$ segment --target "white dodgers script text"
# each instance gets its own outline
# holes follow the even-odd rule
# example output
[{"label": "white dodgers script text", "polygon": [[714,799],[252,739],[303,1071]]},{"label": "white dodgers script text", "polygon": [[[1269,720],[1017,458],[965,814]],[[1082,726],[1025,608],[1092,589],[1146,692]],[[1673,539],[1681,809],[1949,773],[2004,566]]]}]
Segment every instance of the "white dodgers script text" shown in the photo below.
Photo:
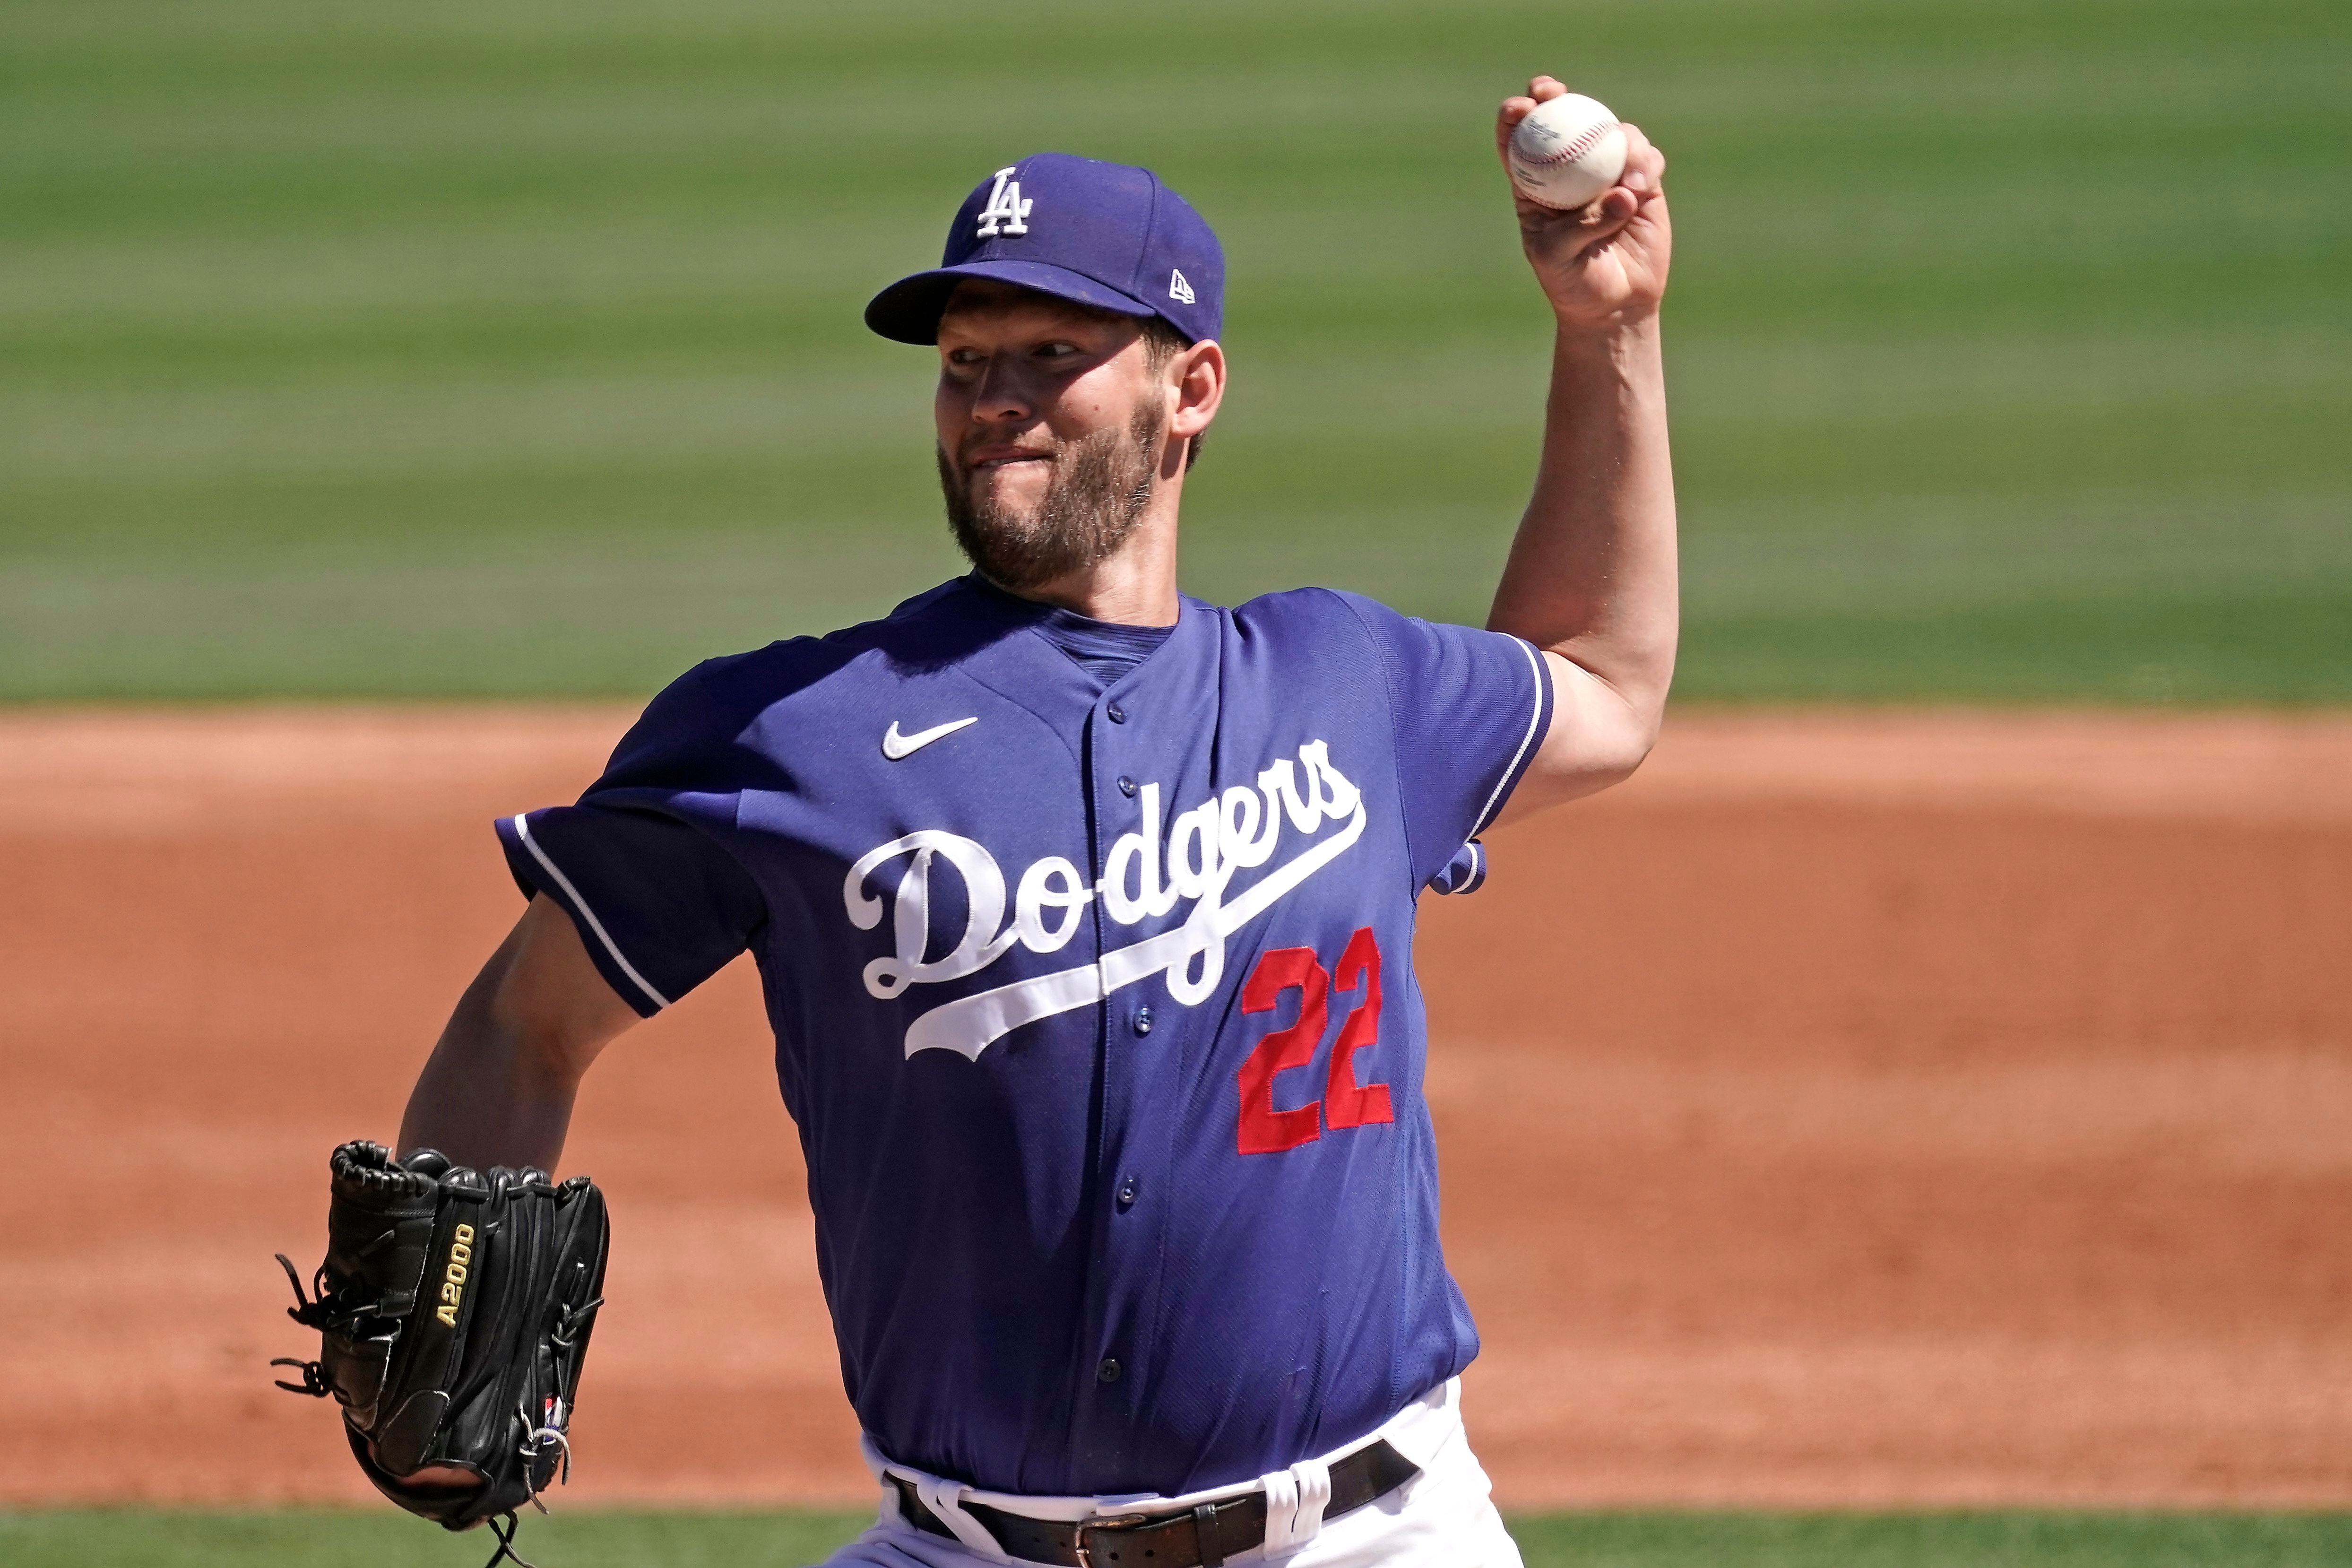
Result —
[{"label": "white dodgers script text", "polygon": [[[987,1046],[1024,1024],[1096,1003],[1123,986],[1164,973],[1171,998],[1189,1007],[1211,996],[1223,975],[1226,939],[1356,843],[1366,823],[1361,792],[1331,764],[1325,742],[1313,741],[1258,773],[1255,787],[1236,784],[1164,821],[1159,784],[1140,786],[1141,825],[1114,840],[1098,883],[1089,884],[1069,858],[1047,855],[1030,865],[1010,890],[995,857],[977,840],[939,830],[918,830],[876,847],[852,864],[843,886],[847,916],[859,930],[875,930],[885,916],[885,900],[867,886],[884,867],[906,858],[890,900],[894,952],[865,966],[864,985],[876,999],[894,1000],[912,986],[960,980],[992,966],[1017,943],[1037,954],[1057,952],[1076,936],[1087,905],[1099,899],[1103,914],[1124,927],[1163,917],[1191,900],[1183,923],[1084,963],[957,998],[917,1016],[905,1035],[906,1054],[939,1047],[976,1059]],[[942,859],[961,877],[966,897],[961,931],[933,931],[932,875]],[[1310,842],[1236,893],[1230,888],[1237,874],[1272,862],[1286,826]]]}]

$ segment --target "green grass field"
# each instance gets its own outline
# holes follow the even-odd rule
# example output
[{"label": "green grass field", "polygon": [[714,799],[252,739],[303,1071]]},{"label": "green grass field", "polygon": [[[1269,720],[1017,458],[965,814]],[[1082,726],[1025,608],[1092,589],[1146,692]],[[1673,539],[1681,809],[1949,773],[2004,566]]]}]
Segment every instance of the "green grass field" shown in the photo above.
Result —
[{"label": "green grass field", "polygon": [[[2324,1568],[2352,1559],[2352,1514],[2248,1514],[2204,1515],[1995,1512],[1895,1514],[1610,1513],[1517,1518],[1512,1525],[1529,1568]],[[194,1513],[132,1511],[0,1514],[0,1547],[15,1568],[478,1568],[490,1543],[484,1531],[453,1536],[389,1512]],[[845,1514],[573,1512],[530,1522],[519,1544],[544,1568],[787,1568],[814,1561],[856,1534],[872,1517]]]},{"label": "green grass field", "polygon": [[868,338],[856,314],[870,289],[933,255],[953,202],[990,167],[1041,146],[1152,163],[1210,214],[1228,241],[1234,389],[1188,507],[1190,587],[1224,600],[1309,580],[1362,587],[1423,614],[1477,619],[1531,469],[1546,334],[1486,143],[1492,102],[1537,66],[1573,77],[1669,148],[1681,249],[1669,320],[1690,613],[1682,692],[1700,698],[2310,702],[2352,700],[2352,9],[2328,0],[1657,1],[1637,7],[1188,0],[1180,14],[1118,5],[467,0],[386,7],[322,0],[5,0],[0,43],[0,698],[643,693],[698,657],[872,614],[955,569],[929,475],[926,354]]}]

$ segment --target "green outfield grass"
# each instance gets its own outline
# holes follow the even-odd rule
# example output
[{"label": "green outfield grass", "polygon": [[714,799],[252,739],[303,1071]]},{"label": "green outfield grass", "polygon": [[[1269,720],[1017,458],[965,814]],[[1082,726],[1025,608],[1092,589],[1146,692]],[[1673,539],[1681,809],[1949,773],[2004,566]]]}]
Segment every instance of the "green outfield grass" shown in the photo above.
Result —
[{"label": "green outfield grass", "polygon": [[[1511,1526],[1529,1568],[2324,1568],[2352,1559],[2352,1514],[2014,1512],[1801,1514],[1630,1512],[1517,1517]],[[490,1543],[485,1531],[453,1536],[384,1510],[205,1513],[124,1510],[0,1514],[0,1547],[16,1568],[476,1568]],[[568,1514],[530,1521],[518,1544],[546,1568],[791,1568],[817,1560],[871,1521],[871,1515],[725,1512]]]},{"label": "green outfield grass", "polygon": [[1188,505],[1189,586],[1224,600],[1310,580],[1360,587],[1417,612],[1478,619],[1531,468],[1547,342],[1486,139],[1492,102],[1537,66],[1571,76],[1666,144],[1681,246],[1668,329],[1689,584],[1685,695],[1717,699],[2352,701],[2352,11],[2336,0],[1652,0],[1637,7],[1188,0],[1181,6],[576,0],[208,0],[0,2],[0,698],[643,693],[698,657],[872,614],[955,569],[929,477],[926,355],[867,337],[856,313],[874,287],[933,256],[953,202],[992,166],[1042,146],[1152,163],[1213,216],[1229,245],[1233,391]]}]

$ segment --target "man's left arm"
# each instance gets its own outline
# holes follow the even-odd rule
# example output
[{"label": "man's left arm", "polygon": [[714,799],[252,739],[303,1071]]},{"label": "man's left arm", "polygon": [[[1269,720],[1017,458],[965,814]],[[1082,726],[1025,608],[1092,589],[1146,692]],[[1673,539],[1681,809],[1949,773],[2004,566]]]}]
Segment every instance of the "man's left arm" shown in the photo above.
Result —
[{"label": "man's left arm", "polygon": [[[1553,713],[1545,739],[1499,818],[1507,823],[1628,777],[1655,742],[1672,675],[1678,627],[1675,519],[1658,316],[1670,258],[1671,233],[1663,187],[1664,156],[1630,125],[1628,158],[1619,184],[1580,211],[1549,209],[1515,194],[1524,247],[1556,318],[1553,364],[1538,475],[1493,603],[1488,627],[1522,637],[1542,650],[1553,688]],[[1556,79],[1541,76],[1499,109],[1497,151],[1536,103],[1569,90]]]}]

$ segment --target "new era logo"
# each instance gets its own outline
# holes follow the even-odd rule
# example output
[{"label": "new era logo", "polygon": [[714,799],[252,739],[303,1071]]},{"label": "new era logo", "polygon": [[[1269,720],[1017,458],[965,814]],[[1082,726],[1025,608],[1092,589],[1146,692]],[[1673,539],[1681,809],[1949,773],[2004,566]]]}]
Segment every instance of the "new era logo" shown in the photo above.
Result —
[{"label": "new era logo", "polygon": [[1193,289],[1180,269],[1172,269],[1169,289],[1170,299],[1189,306],[1196,302]]}]

